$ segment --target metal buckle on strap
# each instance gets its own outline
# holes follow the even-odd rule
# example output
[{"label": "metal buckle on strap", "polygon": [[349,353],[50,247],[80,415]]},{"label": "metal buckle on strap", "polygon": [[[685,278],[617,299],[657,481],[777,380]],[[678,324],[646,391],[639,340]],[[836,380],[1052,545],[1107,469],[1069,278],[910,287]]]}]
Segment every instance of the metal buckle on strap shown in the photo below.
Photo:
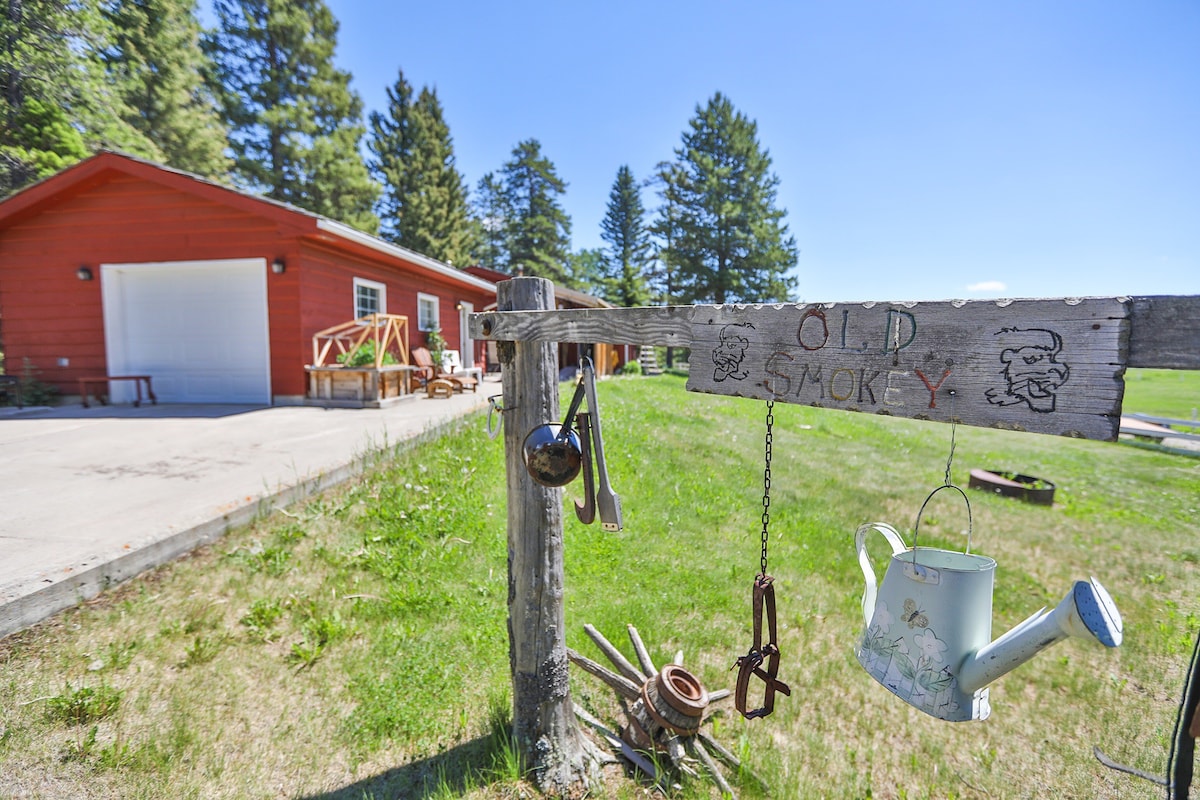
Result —
[{"label": "metal buckle on strap", "polygon": [[[776,691],[790,697],[790,688],[777,678],[780,656],[776,641],[776,608],[772,576],[760,574],[756,577],[753,590],[753,645],[747,655],[738,658],[734,666],[739,669],[735,695],[735,707],[745,718],[750,719],[768,716],[773,710]],[[747,694],[751,675],[755,675],[765,682],[763,706],[748,711]],[[762,622],[764,603],[766,611],[769,639],[766,645],[762,645]],[[761,668],[765,660],[766,669]]]}]

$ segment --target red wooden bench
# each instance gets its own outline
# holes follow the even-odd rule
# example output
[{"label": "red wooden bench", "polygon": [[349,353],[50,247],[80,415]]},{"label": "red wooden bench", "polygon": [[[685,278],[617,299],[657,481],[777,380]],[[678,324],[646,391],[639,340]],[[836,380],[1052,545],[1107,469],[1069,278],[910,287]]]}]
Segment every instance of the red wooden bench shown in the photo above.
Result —
[{"label": "red wooden bench", "polygon": [[[156,405],[157,400],[152,388],[150,375],[123,375],[119,376],[104,376],[79,378],[79,388],[83,407],[89,407],[89,395],[93,395],[102,405],[106,405],[110,381],[134,381],[137,397],[133,404],[135,407],[140,406],[143,398],[142,386],[144,382],[146,392],[151,402]],[[103,390],[97,392],[97,387]]]}]

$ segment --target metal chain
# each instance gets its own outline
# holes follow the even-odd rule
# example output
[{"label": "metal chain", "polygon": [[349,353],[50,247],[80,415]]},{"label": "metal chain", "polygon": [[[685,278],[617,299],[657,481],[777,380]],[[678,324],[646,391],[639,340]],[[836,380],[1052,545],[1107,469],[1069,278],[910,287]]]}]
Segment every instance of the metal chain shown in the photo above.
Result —
[{"label": "metal chain", "polygon": [[761,557],[760,562],[761,574],[764,578],[767,574],[770,507],[771,468],[773,437],[773,409],[774,401],[768,401],[766,418],[764,483],[761,543]]}]

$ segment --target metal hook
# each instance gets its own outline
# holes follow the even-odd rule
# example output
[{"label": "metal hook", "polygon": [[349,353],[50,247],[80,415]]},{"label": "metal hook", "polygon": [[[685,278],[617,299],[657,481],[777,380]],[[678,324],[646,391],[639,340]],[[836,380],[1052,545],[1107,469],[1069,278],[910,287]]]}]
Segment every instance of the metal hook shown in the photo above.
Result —
[{"label": "metal hook", "polygon": [[[489,410],[486,428],[489,438],[494,440],[498,436],[503,425],[503,413],[516,409],[516,407],[509,408],[505,408],[502,404],[497,402],[497,398],[503,398],[503,394],[488,396]],[[495,415],[499,415],[499,423],[493,427],[493,420]]]}]

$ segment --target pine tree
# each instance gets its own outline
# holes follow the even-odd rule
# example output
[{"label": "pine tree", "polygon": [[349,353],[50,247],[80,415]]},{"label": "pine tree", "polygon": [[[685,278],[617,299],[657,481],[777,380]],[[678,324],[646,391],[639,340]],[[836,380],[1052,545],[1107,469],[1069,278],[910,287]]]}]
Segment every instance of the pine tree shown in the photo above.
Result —
[{"label": "pine tree", "polygon": [[90,0],[8,0],[0,8],[0,196],[49,175],[86,156],[90,148],[117,147],[136,154],[152,156],[158,152],[149,141],[123,123],[116,112],[121,104],[100,76],[91,57],[104,43],[99,18]]},{"label": "pine tree", "polygon": [[[7,3],[0,11],[0,101],[3,111],[2,144],[11,147],[19,146],[17,127],[20,115],[27,113],[26,100],[34,100],[43,106],[66,107],[69,96],[67,78],[72,69],[73,56],[70,44],[74,22],[67,0],[19,0]],[[38,117],[40,109],[31,113]]]},{"label": "pine tree", "polygon": [[388,90],[389,116],[376,112],[371,115],[372,136],[369,145],[375,157],[372,163],[373,172],[383,185],[384,195],[379,206],[387,238],[408,248],[451,264],[466,265],[470,260],[475,244],[476,229],[470,219],[467,188],[456,166],[451,137],[435,90],[423,88],[414,103],[411,89],[401,72],[395,85]]},{"label": "pine tree", "polygon": [[209,84],[220,100],[235,160],[235,173],[240,182],[271,197],[347,223],[373,233],[379,224],[372,210],[379,191],[357,149],[366,128],[360,123],[363,102],[349,87],[350,75],[332,65],[339,25],[322,0],[214,0],[220,29],[205,37],[205,48],[214,65]]},{"label": "pine tree", "polygon": [[208,60],[200,48],[200,26],[195,16],[196,0],[108,0],[100,8],[105,23],[108,43],[99,53],[109,83],[115,87],[123,120],[155,145],[168,165],[214,179],[227,175],[230,166],[224,152],[229,142],[214,101],[201,76],[208,68]]},{"label": "pine tree", "polygon": [[655,187],[660,200],[656,218],[649,229],[653,239],[654,254],[657,264],[650,272],[651,290],[658,302],[664,305],[675,304],[678,290],[678,269],[675,263],[675,245],[679,237],[680,204],[677,187],[682,179],[677,164],[664,161],[656,165],[654,176],[650,180],[648,184]]},{"label": "pine tree", "polygon": [[413,249],[450,264],[467,266],[474,248],[476,231],[470,223],[468,192],[464,179],[457,169],[452,140],[436,90],[423,88],[415,104],[414,129],[414,171],[424,177],[410,216],[414,218]]},{"label": "pine tree", "polygon": [[62,109],[33,98],[25,98],[20,109],[5,127],[4,140],[0,145],[0,198],[32,181],[51,175],[86,157],[88,153],[81,134],[71,123]]},{"label": "pine tree", "polygon": [[626,307],[646,305],[650,301],[646,270],[650,257],[650,242],[644,219],[644,212],[639,189],[628,166],[624,165],[619,168],[612,188],[600,236],[608,245],[605,255],[605,297],[616,305]]},{"label": "pine tree", "polygon": [[369,164],[372,174],[382,187],[382,193],[376,208],[381,221],[381,235],[390,241],[402,243],[401,220],[404,216],[408,185],[408,165],[412,157],[412,88],[400,69],[396,82],[386,90],[388,102],[386,114],[376,111],[371,112],[369,120],[370,135],[367,146],[374,155]]},{"label": "pine tree", "polygon": [[534,138],[518,143],[512,152],[513,157],[502,169],[505,202],[509,210],[506,241],[509,269],[521,269],[525,275],[543,277],[560,282],[565,280],[566,262],[569,256],[570,218],[559,204],[557,197],[565,193],[566,183],[556,175],[553,163],[542,155],[540,143]]},{"label": "pine tree", "polygon": [[512,215],[505,196],[503,183],[490,171],[483,176],[477,184],[472,203],[472,217],[477,229],[473,260],[486,267],[504,272],[509,266],[508,236],[509,222]]},{"label": "pine tree", "polygon": [[[657,218],[649,229],[655,239],[654,244],[657,268],[650,271],[651,290],[663,306],[676,304],[678,274],[674,246],[679,237],[680,206],[677,187],[682,177],[676,164],[664,161],[657,164],[650,184],[656,186],[660,201]],[[674,348],[669,345],[666,349],[666,367],[674,367]]]},{"label": "pine tree", "polygon": [[677,169],[671,177],[672,189],[679,202],[678,236],[671,246],[670,258],[678,268],[679,300],[686,303],[767,302],[788,300],[796,281],[788,272],[798,261],[795,243],[783,221],[787,211],[774,207],[779,178],[770,172],[771,158],[758,142],[756,123],[735,110],[728,99],[718,92],[702,110],[699,105],[676,153]]},{"label": "pine tree", "polygon": [[605,254],[602,248],[594,248],[580,250],[571,254],[567,263],[568,274],[565,279],[565,286],[583,292],[599,296],[604,294],[606,287],[605,279],[606,277]]}]

